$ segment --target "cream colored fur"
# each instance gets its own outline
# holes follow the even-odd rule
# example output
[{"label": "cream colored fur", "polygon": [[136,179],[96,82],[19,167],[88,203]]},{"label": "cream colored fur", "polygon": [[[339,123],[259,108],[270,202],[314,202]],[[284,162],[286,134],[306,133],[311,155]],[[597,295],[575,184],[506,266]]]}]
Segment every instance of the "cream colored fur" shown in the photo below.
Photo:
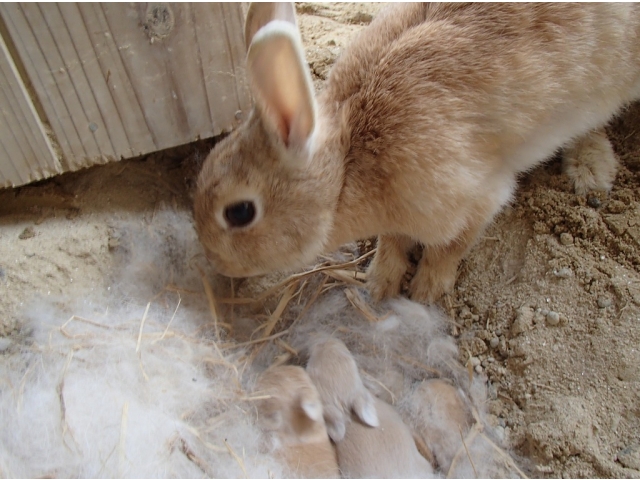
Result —
[{"label": "cream colored fur", "polygon": [[339,465],[343,478],[423,478],[434,473],[430,463],[418,452],[411,432],[397,412],[391,406],[379,399],[373,397],[363,385],[356,362],[344,343],[336,338],[318,336],[310,340],[309,357],[306,370],[320,394],[326,422],[331,438],[335,442]]},{"label": "cream colored fur", "polygon": [[[246,31],[255,32],[249,47],[248,71],[257,106],[244,124],[215,147],[203,166],[195,199],[195,218],[201,241],[219,271],[230,276],[248,276],[304,266],[324,251],[332,251],[345,242],[378,235],[378,252],[368,271],[368,285],[375,299],[398,295],[407,264],[407,249],[418,241],[427,247],[409,288],[412,299],[431,302],[455,285],[458,264],[486,226],[512,197],[518,175],[549,158],[555,151],[566,146],[566,170],[579,194],[591,189],[609,189],[615,176],[616,160],[601,127],[626,104],[640,96],[640,5],[623,3],[561,3],[411,4],[390,5],[347,47],[334,66],[322,93],[315,99],[292,15],[293,7],[263,7],[274,14],[255,14],[266,26],[254,25]],[[230,228],[220,214],[230,203],[249,198],[262,214],[246,227]]]},{"label": "cream colored fur", "polygon": [[339,468],[344,478],[434,478],[434,473],[431,464],[419,453],[410,430],[403,422],[401,417],[392,406],[376,398],[375,403],[381,425],[377,428],[372,428],[355,420],[348,424],[344,439],[336,444]]},{"label": "cream colored fur", "polygon": [[294,366],[277,366],[266,370],[259,378],[256,385],[256,394],[270,397],[258,402],[258,424],[270,435],[275,448],[275,454],[287,464],[293,476],[297,478],[339,478],[335,451],[328,437],[322,415],[322,405],[317,391],[304,369]]},{"label": "cream colored fur", "polygon": [[462,441],[471,427],[473,420],[467,404],[460,391],[445,380],[435,379],[421,382],[407,399],[408,410],[413,420],[413,427],[417,435],[433,455],[439,469],[444,472],[448,472],[452,461],[459,449],[463,448]]}]

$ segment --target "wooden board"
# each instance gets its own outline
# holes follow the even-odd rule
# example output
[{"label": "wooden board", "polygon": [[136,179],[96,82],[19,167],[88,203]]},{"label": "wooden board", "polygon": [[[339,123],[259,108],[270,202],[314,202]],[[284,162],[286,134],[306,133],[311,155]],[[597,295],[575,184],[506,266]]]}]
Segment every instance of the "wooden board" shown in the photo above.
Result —
[{"label": "wooden board", "polygon": [[0,36],[0,187],[4,187],[23,184],[62,172],[61,166],[43,127],[39,120],[35,109],[4,41]]},{"label": "wooden board", "polygon": [[236,126],[250,108],[250,96],[245,80],[242,6],[238,4],[183,3],[1,3],[0,13],[18,57],[31,84],[43,123],[50,128],[60,153],[62,169],[70,170],[118,159],[132,157],[217,135]]}]

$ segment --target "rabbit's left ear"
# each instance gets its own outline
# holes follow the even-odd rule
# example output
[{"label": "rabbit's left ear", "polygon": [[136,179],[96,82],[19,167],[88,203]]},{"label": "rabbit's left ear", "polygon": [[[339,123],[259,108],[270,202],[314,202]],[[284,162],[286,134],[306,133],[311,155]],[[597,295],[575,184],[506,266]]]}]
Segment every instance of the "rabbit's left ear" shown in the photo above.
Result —
[{"label": "rabbit's left ear", "polygon": [[286,21],[297,27],[294,4],[290,2],[259,2],[255,3],[251,3],[246,14],[244,29],[245,45],[248,50],[252,40],[258,30],[273,20],[281,20]]},{"label": "rabbit's left ear", "polygon": [[289,152],[297,153],[306,151],[316,123],[316,108],[312,82],[306,63],[298,30],[292,23],[282,20],[273,20],[260,29],[253,38],[248,51],[247,64],[252,92],[264,120],[278,136]]}]

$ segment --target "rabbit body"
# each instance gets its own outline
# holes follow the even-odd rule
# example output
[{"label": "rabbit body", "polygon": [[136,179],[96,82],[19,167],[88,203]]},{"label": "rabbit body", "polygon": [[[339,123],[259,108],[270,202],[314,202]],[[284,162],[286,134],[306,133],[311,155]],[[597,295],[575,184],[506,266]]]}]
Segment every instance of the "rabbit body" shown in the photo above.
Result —
[{"label": "rabbit body", "polygon": [[363,424],[356,419],[348,424],[345,435],[342,441],[336,443],[338,462],[342,476],[346,478],[434,478],[434,473],[431,464],[419,453],[410,430],[403,422],[400,416],[391,405],[376,398],[375,405],[381,425],[376,429]]},{"label": "rabbit body", "polygon": [[450,468],[452,461],[459,449],[463,447],[462,442],[474,422],[470,411],[464,400],[463,394],[456,387],[441,379],[433,379],[424,381],[418,385],[406,401],[406,407],[416,434],[432,454],[441,471],[448,472]]},{"label": "rabbit body", "polygon": [[257,401],[258,423],[270,437],[275,445],[275,453],[289,468],[296,478],[340,478],[335,451],[329,439],[322,416],[322,405],[317,391],[304,369],[294,366],[277,366],[266,370],[257,380],[256,391],[269,397]]},{"label": "rabbit body", "polygon": [[[342,53],[316,101],[298,37],[290,17],[247,28],[250,40],[247,66],[256,105],[248,120],[213,149],[200,174],[193,210],[199,235],[210,259],[224,275],[246,276],[299,267],[312,262],[317,255],[351,241],[378,235],[378,251],[368,271],[368,285],[375,299],[397,295],[408,265],[407,252],[417,241],[426,246],[409,290],[412,299],[431,302],[454,287],[458,263],[493,217],[512,197],[518,174],[549,158],[557,149],[565,147],[565,168],[578,193],[612,187],[617,160],[601,127],[623,106],[640,96],[640,5],[619,3],[485,4],[414,4],[388,6]],[[239,227],[228,205],[248,201],[253,209],[252,222]]]}]

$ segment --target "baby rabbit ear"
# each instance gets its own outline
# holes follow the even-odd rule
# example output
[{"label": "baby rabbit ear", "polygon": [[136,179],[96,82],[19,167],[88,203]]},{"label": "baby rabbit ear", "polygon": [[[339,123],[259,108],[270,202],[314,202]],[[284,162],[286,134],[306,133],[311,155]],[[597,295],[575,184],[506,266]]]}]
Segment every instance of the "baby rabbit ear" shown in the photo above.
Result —
[{"label": "baby rabbit ear", "polygon": [[323,416],[323,408],[319,396],[314,386],[306,385],[300,388],[297,398],[299,406],[307,417],[315,422],[322,420]]},{"label": "baby rabbit ear", "polygon": [[327,432],[332,441],[336,443],[342,441],[346,433],[346,420],[344,413],[334,406],[326,406],[324,413],[324,418]]},{"label": "baby rabbit ear", "polygon": [[322,407],[318,401],[302,399],[300,405],[307,417],[314,421],[319,421],[323,418]]},{"label": "baby rabbit ear", "polygon": [[294,153],[294,158],[306,153],[316,122],[316,109],[313,89],[309,72],[307,68],[300,39],[297,28],[287,21],[275,20],[262,27],[254,36],[247,55],[247,65],[253,94],[265,122],[278,136],[289,152]]},{"label": "baby rabbit ear", "polygon": [[344,439],[346,432],[346,426],[345,422],[341,420],[330,424],[326,424],[327,433],[330,439],[335,443],[337,443]]},{"label": "baby rabbit ear", "polygon": [[290,2],[259,2],[255,3],[251,3],[248,9],[245,20],[244,31],[245,44],[248,51],[252,40],[258,30],[273,20],[281,20],[286,21],[296,26],[296,21],[294,4]]},{"label": "baby rabbit ear", "polygon": [[379,427],[379,420],[378,418],[374,400],[370,392],[365,389],[361,395],[360,395],[354,400],[353,409],[360,420],[367,425],[374,427]]}]

